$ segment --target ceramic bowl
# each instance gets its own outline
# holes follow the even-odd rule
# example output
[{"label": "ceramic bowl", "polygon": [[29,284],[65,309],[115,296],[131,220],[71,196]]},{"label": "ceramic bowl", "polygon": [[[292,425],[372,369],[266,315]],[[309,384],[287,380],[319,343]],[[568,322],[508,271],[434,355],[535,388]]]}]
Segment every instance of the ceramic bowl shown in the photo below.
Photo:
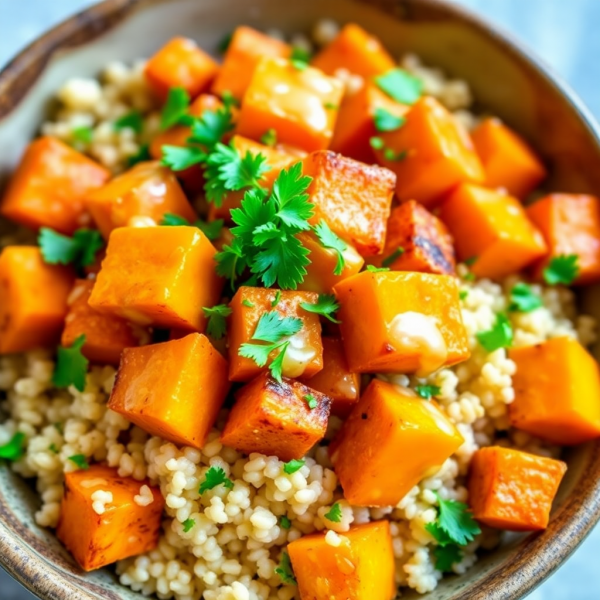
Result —
[{"label": "ceramic bowl", "polygon": [[[432,0],[303,0],[299,3],[269,0],[108,0],[71,18],[34,42],[0,73],[0,178],[6,178],[27,143],[36,133],[53,93],[67,77],[95,75],[111,59],[129,60],[147,56],[177,33],[197,39],[204,48],[215,48],[221,37],[242,22],[265,30],[273,26],[288,32],[307,31],[319,17],[331,17],[341,22],[354,21],[378,35],[396,56],[407,50],[417,53],[426,63],[436,65],[470,82],[478,105],[497,115],[523,134],[541,152],[552,173],[548,188],[574,192],[600,191],[600,144],[598,128],[572,92],[526,51],[495,28],[450,3]],[[569,470],[557,498],[550,525],[542,534],[508,537],[500,548],[486,555],[463,576],[445,578],[435,592],[421,598],[433,600],[515,600],[526,595],[556,569],[582,541],[600,517],[600,441],[567,451]],[[0,564],[28,588],[44,600],[141,600],[141,596],[119,585],[110,569],[84,575],[57,541],[52,532],[36,527],[32,516],[39,501],[25,482],[0,466]],[[587,311],[595,313],[594,291],[587,290],[580,300]],[[419,597],[407,593],[402,598]]]}]

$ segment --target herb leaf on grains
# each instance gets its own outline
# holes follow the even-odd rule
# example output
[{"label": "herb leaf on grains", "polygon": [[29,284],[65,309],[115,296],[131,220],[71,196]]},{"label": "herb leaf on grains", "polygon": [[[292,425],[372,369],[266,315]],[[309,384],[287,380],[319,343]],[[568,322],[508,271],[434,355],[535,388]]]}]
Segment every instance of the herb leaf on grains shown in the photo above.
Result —
[{"label": "herb leaf on grains", "polygon": [[464,556],[460,546],[450,543],[444,546],[438,545],[433,550],[433,555],[435,559],[435,569],[441,572],[451,572],[453,565],[460,562]]},{"label": "herb leaf on grains", "polygon": [[342,510],[340,504],[336,501],[331,507],[329,511],[323,516],[328,520],[335,523],[340,523],[343,515]]},{"label": "herb leaf on grains", "polygon": [[90,466],[84,454],[79,454],[71,456],[67,458],[76,465],[79,469],[83,470],[87,470]]},{"label": "herb leaf on grains", "polygon": [[173,87],[169,89],[167,99],[163,107],[160,118],[160,126],[161,130],[165,130],[173,126],[181,123],[182,119],[187,116],[190,102],[190,96],[184,88],[180,87]]},{"label": "herb leaf on grains", "polygon": [[284,529],[289,530],[291,527],[291,523],[290,519],[286,516],[285,515],[280,517],[279,522],[280,526]]},{"label": "herb leaf on grains", "polygon": [[26,438],[24,434],[20,432],[16,432],[8,442],[0,447],[0,458],[11,461],[15,461],[19,459],[24,455],[26,443]]},{"label": "herb leaf on grains", "polygon": [[199,494],[202,494],[206,491],[211,490],[220,485],[224,485],[227,489],[232,489],[234,485],[232,481],[227,476],[224,470],[220,467],[211,466],[206,472],[204,481],[201,484],[199,488]]},{"label": "herb leaf on grains", "polygon": [[579,273],[578,255],[573,254],[571,255],[561,255],[554,257],[543,271],[543,276],[546,283],[550,285],[558,285],[556,284],[570,285],[577,277]]},{"label": "herb leaf on grains", "polygon": [[415,391],[420,397],[424,399],[429,400],[433,397],[438,396],[441,392],[440,387],[435,385],[422,385],[420,384],[415,386]]},{"label": "herb leaf on grains", "polygon": [[481,529],[473,517],[470,509],[466,504],[453,500],[444,500],[436,493],[438,500],[438,515],[436,521],[427,524],[425,528],[436,540],[440,546],[445,546],[452,543],[464,546],[473,540],[475,536],[481,533]]},{"label": "herb leaf on grains", "polygon": [[188,533],[195,525],[195,520],[191,518],[187,518],[182,524],[184,533]]},{"label": "herb leaf on grains", "polygon": [[284,464],[283,469],[286,474],[292,474],[296,472],[300,469],[305,465],[305,459],[294,459]]},{"label": "herb leaf on grains", "polygon": [[491,353],[500,348],[507,348],[511,346],[513,341],[513,331],[512,326],[507,316],[503,313],[498,313],[494,324],[490,330],[476,333],[476,336],[479,342],[487,352]]},{"label": "herb leaf on grains", "polygon": [[542,300],[538,295],[534,293],[530,286],[521,282],[514,285],[510,293],[510,303],[508,309],[511,312],[530,312],[543,306]]},{"label": "herb leaf on grains", "polygon": [[283,583],[290,585],[296,585],[297,583],[288,553],[284,551],[281,556],[279,566],[275,568],[275,572],[279,575]]},{"label": "herb leaf on grains", "polygon": [[136,133],[141,133],[143,129],[144,122],[142,113],[138,110],[133,110],[118,118],[114,123],[114,127],[116,130],[129,129],[133,130]]},{"label": "herb leaf on grains", "polygon": [[57,359],[55,368],[52,379],[54,385],[59,388],[63,388],[72,385],[79,391],[83,392],[85,388],[86,373],[89,362],[83,355],[81,351],[86,339],[85,333],[74,339],[73,344],[69,347],[59,346],[57,352]]}]

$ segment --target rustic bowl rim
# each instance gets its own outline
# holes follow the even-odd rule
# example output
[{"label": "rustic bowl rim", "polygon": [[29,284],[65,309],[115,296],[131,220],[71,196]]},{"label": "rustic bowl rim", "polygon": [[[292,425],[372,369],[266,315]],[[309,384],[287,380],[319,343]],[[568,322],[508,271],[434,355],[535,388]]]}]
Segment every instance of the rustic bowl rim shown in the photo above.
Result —
[{"label": "rustic bowl rim", "polygon": [[[519,547],[510,564],[494,568],[477,580],[477,590],[472,590],[470,585],[453,596],[453,600],[513,600],[526,596],[552,574],[580,545],[600,519],[600,441],[595,441],[590,451],[590,456],[577,484],[563,504],[543,536],[531,536]],[[69,17],[45,32],[25,47],[0,70],[0,120],[8,116],[24,97],[57,52],[82,46],[109,30],[131,12],[172,0],[103,0]],[[505,51],[533,70],[562,97],[576,115],[596,144],[600,147],[600,127],[584,104],[565,81],[513,36],[470,10],[446,0],[390,0],[385,4],[404,9],[416,6],[447,11],[484,34]],[[56,571],[17,535],[9,530],[0,518],[0,566],[30,591],[43,600],[97,600],[98,596],[82,588],[73,578],[57,577]],[[586,480],[590,482],[587,486],[581,483]]]}]

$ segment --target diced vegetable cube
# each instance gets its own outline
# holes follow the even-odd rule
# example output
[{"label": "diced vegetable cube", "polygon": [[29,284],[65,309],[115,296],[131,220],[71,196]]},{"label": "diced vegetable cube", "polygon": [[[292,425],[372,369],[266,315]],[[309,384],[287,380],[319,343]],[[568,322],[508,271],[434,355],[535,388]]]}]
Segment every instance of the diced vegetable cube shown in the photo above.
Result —
[{"label": "diced vegetable cube", "polygon": [[524,198],[538,186],[547,174],[545,167],[538,157],[522,138],[496,118],[489,118],[482,121],[472,132],[472,139],[485,171],[485,185],[490,188],[501,187],[506,189],[508,193],[520,199]]},{"label": "diced vegetable cube", "polygon": [[462,321],[457,280],[453,276],[408,272],[391,271],[387,272],[363,272],[338,284],[334,291],[341,305],[336,317],[341,321],[340,328],[349,367],[352,372],[386,372],[428,374],[443,366],[449,366],[465,360],[469,357],[468,337]]},{"label": "diced vegetable cube", "polygon": [[535,202],[526,209],[527,216],[540,231],[544,237],[550,253],[536,264],[534,271],[537,278],[541,279],[544,270],[555,257],[577,255],[577,275],[574,281],[577,284],[590,284],[600,280],[600,201],[596,196],[569,194],[551,194]]},{"label": "diced vegetable cube", "polygon": [[[65,475],[65,489],[57,531],[58,537],[85,571],[95,570],[123,559],[153,550],[158,544],[164,500],[158,488],[150,487],[148,481],[138,481],[130,477],[120,477],[116,469],[101,465],[93,465],[88,469],[71,472]],[[136,502],[136,496],[140,496],[142,486],[148,486],[153,498],[148,504]],[[113,499],[105,503],[93,498],[100,492],[111,494]],[[95,504],[100,503],[99,512],[93,508]]]},{"label": "diced vegetable cube", "polygon": [[153,325],[161,327],[204,331],[207,320],[201,308],[218,304],[224,281],[216,275],[214,258],[216,251],[204,234],[197,227],[124,227],[115,229],[109,238],[106,255],[89,301],[91,307],[104,313],[121,316],[141,325]]},{"label": "diced vegetable cube", "polygon": [[567,467],[564,462],[504,447],[485,447],[476,451],[471,461],[469,483],[469,500],[474,518],[487,526],[514,531],[532,531],[545,529],[548,524],[552,503]]},{"label": "diced vegetable cube", "polygon": [[51,137],[42,137],[30,143],[19,165],[13,174],[0,206],[0,214],[12,220],[32,228],[48,227],[64,233],[69,234],[91,221],[85,210],[84,200],[89,191],[104,184],[110,177],[109,171],[92,160],[56,139]]},{"label": "diced vegetable cube", "polygon": [[[276,456],[284,462],[302,458],[325,434],[332,400],[323,394],[297,381],[285,378],[280,384],[267,373],[262,373],[235,393],[236,401],[231,411],[221,436],[222,443],[246,454],[257,452],[270,456]],[[309,395],[317,403],[313,409],[309,405]]]},{"label": "diced vegetable cube", "polygon": [[86,205],[101,232],[107,240],[114,228],[131,225],[135,217],[148,217],[158,224],[165,213],[173,213],[192,221],[196,220],[196,214],[188,201],[175,176],[170,170],[156,162],[144,162],[138,164],[128,171],[116,177],[102,187],[92,191],[87,197]]},{"label": "diced vegetable cube", "polygon": [[348,531],[340,535],[341,543],[336,548],[329,544],[325,537],[325,533],[317,533],[301,537],[288,544],[288,550],[301,598],[308,600],[320,598],[358,600],[391,600],[396,597],[395,564],[389,521],[378,521],[354,526]]},{"label": "diced vegetable cube", "polygon": [[359,253],[364,256],[375,255],[383,250],[388,219],[396,181],[395,175],[387,169],[374,165],[368,165],[329,151],[313,152],[303,160],[303,173],[314,178],[308,190],[315,211],[310,223],[317,224],[323,219],[337,235],[355,246]]},{"label": "diced vegetable cube", "polygon": [[[484,171],[468,134],[453,116],[436,100],[425,95],[413,105],[405,115],[406,121],[401,127],[389,132],[381,132],[380,136],[383,141],[383,147],[374,151],[379,163],[394,171],[397,176],[396,192],[400,200],[417,200],[429,208],[438,205],[452,188],[464,182],[482,182],[484,178]],[[385,155],[391,152],[394,160],[387,159]]]},{"label": "diced vegetable cube", "polygon": [[513,378],[516,399],[509,406],[509,417],[512,426],[556,444],[567,445],[579,444],[600,437],[600,374],[597,362],[578,341],[567,337],[558,337],[533,346],[510,349],[509,357],[516,363],[517,370]]},{"label": "diced vegetable cube", "polygon": [[457,188],[442,206],[440,216],[454,238],[458,260],[472,260],[471,270],[477,277],[486,277],[498,279],[518,272],[546,254],[547,248],[542,235],[528,218],[524,208],[518,200],[503,193],[470,184],[464,184]]},{"label": "diced vegetable cube", "polygon": [[272,289],[241,286],[230,303],[232,311],[229,322],[229,378],[233,381],[248,381],[268,367],[279,354],[279,350],[273,351],[264,367],[258,366],[256,361],[239,355],[241,344],[265,344],[265,342],[253,340],[260,318],[266,313],[276,311],[278,320],[288,318],[302,320],[301,329],[295,334],[281,339],[290,341],[283,360],[283,375],[289,377],[310,377],[323,368],[323,350],[321,338],[321,325],[317,314],[304,310],[301,306],[303,302],[314,304],[318,299],[317,293],[293,291],[281,291]]},{"label": "diced vegetable cube", "polygon": [[146,62],[145,73],[146,79],[157,96],[163,100],[167,97],[169,89],[173,87],[180,87],[185,89],[192,98],[207,90],[218,72],[219,67],[213,58],[197,46],[193,40],[181,37],[175,37],[166,44]]},{"label": "diced vegetable cube", "polygon": [[330,107],[340,105],[343,92],[342,84],[336,79],[327,76],[320,71],[311,67],[300,69],[294,66],[290,61],[283,59],[264,58],[257,66],[242,103],[236,132],[243,136],[258,140],[270,129],[276,129],[278,141],[310,151],[327,148],[330,143],[337,116],[338,110]]},{"label": "diced vegetable cube", "polygon": [[311,64],[329,75],[334,75],[338,69],[345,69],[365,78],[369,78],[383,73],[395,67],[395,62],[376,37],[371,35],[358,25],[350,23],[344,26],[336,38],[312,59]]},{"label": "diced vegetable cube", "polygon": [[68,267],[49,265],[44,262],[38,247],[18,246],[9,246],[4,248],[0,254],[0,353],[4,354],[30,350],[40,347],[54,346],[58,343],[67,311],[67,300],[74,281],[74,275]]},{"label": "diced vegetable cube", "polygon": [[462,444],[464,440],[456,428],[440,409],[435,401],[419,398],[411,391],[374,379],[361,397],[329,448],[332,461],[348,502],[358,506],[394,506],[434,468],[444,463]]},{"label": "diced vegetable cube", "polygon": [[182,338],[152,345],[124,350],[108,407],[149,433],[163,438],[182,446],[190,446],[201,450],[216,419],[230,387],[227,377],[227,362],[203,334],[193,333]]},{"label": "diced vegetable cube", "polygon": [[239,100],[243,98],[257,65],[263,57],[288,58],[291,52],[290,46],[282,41],[272,38],[256,30],[246,26],[240,26],[235,29],[225,54],[222,66],[212,86],[212,92],[218,95],[228,92]]}]

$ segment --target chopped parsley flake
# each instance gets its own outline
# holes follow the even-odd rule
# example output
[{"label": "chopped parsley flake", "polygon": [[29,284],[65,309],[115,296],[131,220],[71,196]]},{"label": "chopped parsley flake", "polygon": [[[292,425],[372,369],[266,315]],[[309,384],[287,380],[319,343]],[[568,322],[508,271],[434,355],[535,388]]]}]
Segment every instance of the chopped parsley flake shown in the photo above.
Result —
[{"label": "chopped parsley flake", "polygon": [[284,529],[289,530],[291,527],[291,523],[290,519],[286,516],[281,516],[279,522],[280,526]]},{"label": "chopped parsley flake", "polygon": [[55,454],[59,454],[59,450],[56,444],[52,443],[48,448],[48,450]]},{"label": "chopped parsley flake", "polygon": [[305,465],[305,459],[294,459],[290,461],[285,463],[284,464],[283,469],[286,474],[292,474],[296,472],[300,469]]},{"label": "chopped parsley flake", "polygon": [[374,80],[377,86],[390,97],[403,104],[412,105],[420,98],[423,90],[423,86],[422,81],[400,68],[394,68],[381,75],[377,76]]},{"label": "chopped parsley flake", "polygon": [[466,290],[460,290],[459,293],[459,298],[460,300],[464,300],[466,299],[468,295],[468,291]]},{"label": "chopped parsley flake", "polygon": [[188,533],[195,525],[195,520],[191,518],[187,518],[182,524],[184,533]]},{"label": "chopped parsley flake", "polygon": [[542,306],[543,304],[542,299],[536,294],[532,290],[530,286],[522,282],[515,284],[510,293],[510,303],[508,309],[511,312],[530,312]]},{"label": "chopped parsley flake", "polygon": [[24,455],[26,443],[26,438],[24,434],[20,432],[16,432],[8,442],[0,447],[0,458],[10,461],[15,461],[19,459]]},{"label": "chopped parsley flake", "polygon": [[304,310],[321,315],[333,323],[339,323],[340,321],[336,319],[334,315],[340,306],[334,295],[328,294],[320,294],[316,303],[302,302],[300,305]]},{"label": "chopped parsley flake", "polygon": [[228,489],[232,489],[234,485],[232,481],[227,476],[223,468],[212,466],[206,472],[204,481],[201,484],[199,490],[199,495],[218,486],[223,485]]},{"label": "chopped parsley flake", "polygon": [[312,394],[307,394],[305,395],[304,395],[303,399],[306,403],[309,409],[313,410],[314,409],[318,406],[318,402],[314,395]]},{"label": "chopped parsley flake", "polygon": [[326,513],[325,513],[324,517],[328,520],[335,523],[340,523],[342,518],[342,510],[340,504],[337,502],[332,505],[330,510]]},{"label": "chopped parsley flake", "polygon": [[369,142],[371,147],[376,150],[379,150],[383,148],[385,144],[383,139],[382,138],[377,136],[374,136],[370,138]]},{"label": "chopped parsley flake", "polygon": [[271,303],[271,307],[274,308],[278,305],[281,299],[281,290],[277,290],[275,296],[274,300]]},{"label": "chopped parsley flake", "polygon": [[366,267],[366,271],[373,273],[380,272],[386,272],[390,271],[390,267],[377,267],[374,265],[367,265]]},{"label": "chopped parsley flake", "polygon": [[71,131],[71,136],[73,141],[77,143],[86,144],[91,144],[93,136],[93,131],[92,127],[88,126],[80,126],[78,127],[74,127]]},{"label": "chopped parsley flake", "polygon": [[274,147],[277,143],[277,133],[274,128],[270,128],[262,135],[260,139],[261,143],[265,145],[270,147]]},{"label": "chopped parsley flake", "polygon": [[280,561],[279,566],[275,568],[275,572],[279,575],[283,583],[291,585],[296,585],[297,583],[292,567],[288,552],[283,552]]},{"label": "chopped parsley flake", "polygon": [[85,388],[86,374],[89,361],[82,355],[81,350],[85,343],[86,337],[84,333],[74,340],[73,344],[69,347],[58,346],[57,357],[55,368],[52,379],[53,384],[60,389],[72,385],[79,391],[83,392]]},{"label": "chopped parsley flake", "polygon": [[440,387],[435,385],[416,385],[415,388],[416,393],[422,398],[429,400],[433,397],[438,396],[441,392]]},{"label": "chopped parsley flake", "polygon": [[90,466],[84,454],[79,454],[71,456],[67,458],[76,465],[79,469],[83,470],[87,470]]},{"label": "chopped parsley flake", "polygon": [[322,246],[328,249],[334,250],[337,254],[337,262],[334,271],[334,275],[341,275],[345,267],[345,260],[343,252],[347,250],[347,244],[332,231],[324,220],[321,220],[313,229]]},{"label": "chopped parsley flake", "polygon": [[507,348],[512,345],[513,337],[513,331],[512,326],[507,316],[503,313],[498,313],[494,325],[490,330],[476,333],[476,336],[479,342],[487,352],[491,353],[500,348]]},{"label": "chopped parsley flake", "polygon": [[252,308],[256,305],[248,299],[247,298],[242,301],[242,305],[248,308]]},{"label": "chopped parsley flake", "polygon": [[543,271],[543,277],[546,283],[550,285],[556,285],[558,284],[569,285],[573,283],[579,274],[578,255],[572,254],[570,255],[560,255],[553,258]]},{"label": "chopped parsley flake", "polygon": [[327,102],[323,105],[325,109],[332,110],[336,110],[340,107],[336,104],[331,102]]},{"label": "chopped parsley flake", "polygon": [[105,245],[101,235],[97,230],[83,229],[76,230],[71,238],[48,228],[42,227],[38,237],[38,242],[43,259],[47,264],[60,264],[64,265],[71,264],[80,269],[94,263],[97,252]]},{"label": "chopped parsley flake", "polygon": [[203,307],[203,314],[208,318],[207,330],[207,334],[214,339],[221,339],[226,334],[227,328],[227,323],[226,318],[232,313],[232,309],[228,306],[224,304],[220,304],[212,307]]},{"label": "chopped parsley flake", "polygon": [[384,267],[390,267],[396,260],[402,256],[405,252],[404,248],[400,247],[398,247],[394,252],[384,259],[383,258],[382,265]]},{"label": "chopped parsley flake", "polygon": [[405,160],[408,155],[408,151],[404,150],[396,152],[391,148],[388,147],[384,149],[384,158],[389,161],[400,161]]},{"label": "chopped parsley flake", "polygon": [[374,122],[376,130],[380,132],[388,132],[393,131],[401,127],[406,122],[404,117],[394,115],[387,110],[381,107],[376,107],[374,115]]},{"label": "chopped parsley flake", "polygon": [[129,129],[133,130],[136,133],[141,133],[143,129],[144,122],[142,113],[138,110],[133,110],[118,118],[114,123],[114,127],[116,130]]},{"label": "chopped parsley flake", "polygon": [[473,256],[469,258],[468,258],[463,261],[465,265],[470,266],[471,266],[477,261],[478,257],[479,256]]},{"label": "chopped parsley flake", "polygon": [[128,167],[132,167],[140,162],[148,161],[152,158],[150,154],[149,148],[149,144],[142,144],[139,148],[138,152],[127,157],[126,162]]}]

